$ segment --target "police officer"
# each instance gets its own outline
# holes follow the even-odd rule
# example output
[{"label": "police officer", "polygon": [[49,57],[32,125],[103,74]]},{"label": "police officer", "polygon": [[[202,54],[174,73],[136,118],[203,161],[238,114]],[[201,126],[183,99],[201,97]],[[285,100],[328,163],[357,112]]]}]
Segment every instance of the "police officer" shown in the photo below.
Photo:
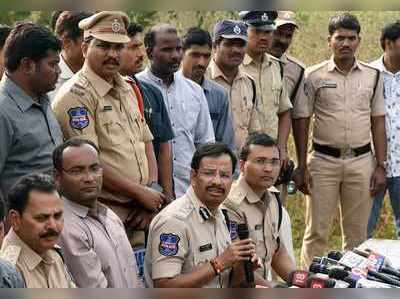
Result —
[{"label": "police officer", "polygon": [[257,254],[262,260],[262,266],[258,270],[259,274],[267,280],[272,267],[283,279],[288,280],[290,272],[295,270],[295,263],[289,255],[284,244],[280,242],[279,232],[282,219],[282,207],[277,196],[273,193],[280,192],[273,186],[279,174],[282,162],[276,141],[266,134],[262,133],[254,133],[249,136],[241,150],[239,163],[240,165],[241,175],[236,183],[234,183],[228,197],[224,202],[223,207],[228,209],[229,226],[232,240],[237,239],[237,227],[238,223],[246,223],[249,228],[251,238],[255,241]]},{"label": "police officer", "polygon": [[230,20],[222,20],[217,23],[214,28],[214,38],[213,42],[214,58],[211,62],[207,70],[206,75],[208,79],[212,80],[226,88],[229,94],[229,99],[232,112],[233,122],[235,133],[235,138],[236,150],[238,151],[249,133],[262,129],[261,128],[257,111],[257,99],[256,84],[252,78],[241,69],[239,67],[243,61],[245,54],[248,39],[246,24],[240,21]]},{"label": "police officer", "polygon": [[[191,185],[185,195],[172,203],[158,214],[151,223],[145,263],[145,281],[148,287],[228,287],[230,268],[243,265],[240,262],[253,255],[253,263],[256,259],[254,243],[248,239],[231,244],[229,233],[224,216],[220,207],[230,190],[234,168],[236,164],[236,158],[227,145],[220,143],[201,145],[192,158]],[[241,275],[234,269],[232,285],[241,281]],[[264,283],[258,278],[255,283]]]},{"label": "police officer", "polygon": [[272,40],[272,36],[275,29],[274,21],[277,16],[277,11],[245,11],[240,13],[240,17],[247,25],[248,40],[246,52],[242,66],[243,70],[255,80],[256,84],[258,102],[257,109],[261,125],[261,131],[277,139],[281,150],[281,159],[286,162],[287,152],[287,142],[291,125],[290,110],[292,106],[288,97],[286,89],[283,82],[283,72],[279,60],[266,53]]},{"label": "police officer", "polygon": [[164,205],[164,195],[147,187],[150,169],[157,169],[157,166],[149,167],[147,158],[154,155],[151,143],[153,137],[145,121],[140,114],[136,97],[133,90],[119,73],[121,52],[125,43],[130,41],[126,29],[129,21],[126,13],[114,11],[103,11],[81,21],[78,26],[84,31],[83,51],[85,58],[85,63],[81,71],[73,76],[58,92],[53,103],[53,108],[60,124],[65,138],[78,137],[90,140],[100,148],[100,159],[104,173],[104,181],[102,193],[99,199],[116,212],[127,228],[128,234],[133,245],[144,245],[144,233],[132,233],[137,226],[147,227],[154,213]]},{"label": "police officer", "polygon": [[10,203],[8,216],[12,227],[6,236],[2,245],[1,252],[1,257],[8,262],[15,266],[22,275],[27,288],[70,288],[75,286],[65,266],[60,252],[60,248],[56,245],[63,228],[63,202],[58,193],[55,184],[50,176],[42,174],[31,174],[19,180],[10,191],[8,197]]},{"label": "police officer", "polygon": [[298,27],[295,18],[295,13],[290,11],[278,11],[278,16],[275,21],[276,29],[273,34],[272,42],[268,50],[268,53],[280,59],[284,66],[283,68],[284,78],[288,95],[292,103],[293,104],[300,87],[304,79],[305,66],[302,62],[286,53],[292,42],[295,32]]},{"label": "police officer", "polygon": [[[355,55],[360,42],[360,25],[356,17],[347,13],[334,15],[329,22],[329,34],[328,41],[333,55],[331,59],[306,69],[304,88],[302,87],[295,105],[294,114],[296,121],[294,125],[296,143],[298,147],[299,164],[295,177],[297,184],[304,193],[310,195],[306,199],[306,227],[301,254],[303,266],[308,267],[314,256],[322,254],[326,248],[332,221],[338,204],[340,204],[341,223],[343,228],[345,249],[352,249],[366,239],[368,219],[372,204],[371,196],[384,187],[386,163],[385,110],[383,96],[383,82],[377,70],[358,60]],[[314,115],[315,119],[313,131],[313,151],[307,167],[307,148],[310,117]],[[371,132],[375,150],[375,160],[371,152]]]}]

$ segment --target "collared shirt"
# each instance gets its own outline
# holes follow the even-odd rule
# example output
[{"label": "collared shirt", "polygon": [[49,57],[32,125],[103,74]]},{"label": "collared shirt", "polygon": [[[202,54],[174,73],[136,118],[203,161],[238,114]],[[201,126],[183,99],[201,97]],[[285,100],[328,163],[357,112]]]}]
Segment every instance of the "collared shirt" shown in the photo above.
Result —
[{"label": "collared shirt", "polygon": [[62,247],[66,263],[78,287],[91,288],[131,288],[140,287],[136,273],[137,269],[135,259],[123,225],[120,219],[113,211],[102,204],[98,203],[97,214],[96,218],[89,214],[89,208],[70,201],[64,198],[65,207],[64,212],[64,220],[67,225],[65,225],[60,239],[60,246]]},{"label": "collared shirt", "polygon": [[175,137],[172,142],[173,170],[173,178],[176,197],[182,196],[186,191],[190,183],[190,168],[192,158],[197,146],[204,143],[211,142],[215,140],[213,128],[206,99],[204,93],[199,85],[183,76],[181,72],[175,73],[173,82],[168,88],[161,79],[157,77],[148,68],[136,76],[140,80],[147,82],[159,88],[163,96],[168,111]]},{"label": "collared shirt", "polygon": [[385,111],[383,93],[383,81],[381,77],[377,83],[374,97],[373,95],[376,83],[377,74],[377,70],[360,61],[356,60],[354,65],[347,75],[340,71],[335,64],[333,58],[322,63],[307,69],[305,75],[305,82],[299,93],[293,113],[293,118],[307,118],[313,115],[315,119],[313,133],[315,142],[319,144],[340,148],[346,147],[355,148],[360,147],[370,142],[371,138],[371,116],[385,116]]},{"label": "collared shirt", "polygon": [[141,90],[144,104],[144,116],[154,138],[153,145],[156,157],[158,160],[160,145],[162,143],[166,143],[174,138],[174,134],[166,106],[164,102],[163,96],[157,87],[153,85],[143,81],[136,80],[140,89]]},{"label": "collared shirt", "polygon": [[400,71],[394,74],[387,70],[384,64],[383,56],[370,64],[380,70],[383,76],[384,86],[384,94],[386,113],[386,118],[385,116],[386,124],[387,148],[387,177],[400,177]]},{"label": "collared shirt", "polygon": [[[74,75],[72,79],[62,86],[52,104],[53,109],[66,139],[77,137],[93,141],[100,149],[99,157],[101,162],[109,166],[134,182],[146,185],[148,181],[148,165],[145,150],[145,143],[154,139],[145,121],[140,114],[136,97],[133,90],[120,75],[116,76],[114,86],[105,81],[95,73],[85,64],[81,71]],[[103,188],[101,198],[112,202],[125,203],[133,201],[121,195],[109,192]]]},{"label": "collared shirt", "polygon": [[240,149],[248,135],[248,134],[261,129],[257,111],[257,98],[254,93],[252,80],[249,76],[239,69],[238,73],[231,86],[226,77],[214,61],[211,61],[206,73],[207,78],[216,82],[224,87],[228,91],[231,110],[232,110],[233,123],[235,132],[235,145],[237,153]]},{"label": "collared shirt", "polygon": [[[288,95],[293,105],[300,88],[304,83],[304,75],[305,65],[300,61],[295,58],[288,55],[284,54],[279,58],[284,65],[284,80]],[[298,88],[296,94],[294,94],[297,84]]]},{"label": "collared shirt", "polygon": [[282,76],[280,62],[275,58],[267,54],[263,55],[263,60],[261,64],[255,61],[246,53],[241,68],[255,80],[256,86],[258,103],[257,108],[259,118],[262,132],[269,134],[272,138],[278,138],[278,115],[291,109],[292,106],[287,93]]},{"label": "collared shirt", "polygon": [[46,96],[41,97],[37,103],[6,75],[5,73],[0,83],[0,177],[0,189],[6,194],[15,182],[21,177],[34,172],[45,172],[49,171],[53,168],[52,155],[54,148],[62,142],[62,134],[58,123],[52,111]]},{"label": "collared shirt", "polygon": [[[278,241],[279,235],[279,230],[278,226],[279,218],[279,207],[276,198],[270,191],[266,191],[263,198],[256,195],[246,181],[244,176],[240,176],[238,180],[234,183],[228,196],[223,204],[223,208],[227,209],[228,213],[230,231],[232,240],[237,239],[237,224],[242,223],[247,223],[250,237],[256,243],[256,254],[263,260],[262,267],[257,270],[264,278],[267,278],[271,268],[272,259],[279,245]],[[276,188],[270,188],[271,191],[277,192]]]},{"label": "collared shirt", "polygon": [[60,69],[61,72],[58,78],[55,89],[47,94],[51,102],[53,101],[58,91],[65,82],[72,78],[74,74],[60,53],[60,61],[58,65]]},{"label": "collared shirt", "polygon": [[228,145],[231,150],[235,151],[234,131],[232,119],[227,91],[220,85],[214,82],[204,78],[202,83],[202,87],[207,100],[211,118],[213,125],[215,136],[216,141],[224,143]]},{"label": "collared shirt", "polygon": [[16,266],[17,270],[22,274],[27,288],[71,288],[75,287],[59,253],[54,249],[48,250],[41,256],[34,251],[16,235],[12,228],[10,230],[4,239],[1,250],[1,257],[12,264]]},{"label": "collared shirt", "polygon": [[20,273],[8,262],[0,259],[0,288],[25,288],[25,284],[23,279]]},{"label": "collared shirt", "polygon": [[[197,197],[191,186],[183,197],[179,198],[162,210],[153,220],[150,226],[149,235],[145,259],[145,278],[146,286],[153,287],[153,280],[164,278],[172,278],[181,274],[191,273],[197,267],[208,262],[215,257],[221,254],[230,243],[229,232],[222,211],[218,208],[214,216]],[[216,288],[228,286],[228,282],[229,270],[225,270],[220,277],[216,277],[203,287],[211,287]]]}]

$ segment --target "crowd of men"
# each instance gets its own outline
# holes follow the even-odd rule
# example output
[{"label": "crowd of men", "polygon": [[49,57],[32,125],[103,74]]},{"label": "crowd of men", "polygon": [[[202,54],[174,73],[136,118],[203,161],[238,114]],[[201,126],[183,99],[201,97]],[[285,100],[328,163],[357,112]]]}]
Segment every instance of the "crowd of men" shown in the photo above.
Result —
[{"label": "crowd of men", "polygon": [[[0,27],[1,62],[4,70],[0,84],[0,245],[0,287],[54,288],[85,287],[114,288],[159,287],[272,287],[277,279],[287,280],[295,269],[290,216],[285,208],[287,173],[306,196],[306,227],[301,255],[301,266],[307,268],[314,257],[324,254],[335,212],[339,205],[344,249],[355,248],[373,234],[386,189],[390,195],[398,232],[400,226],[400,22],[389,24],[382,30],[381,43],[384,55],[370,65],[356,59],[361,28],[356,16],[342,12],[330,18],[328,43],[332,53],[330,59],[308,68],[286,53],[298,28],[293,11],[242,11],[236,20],[226,19],[217,22],[212,33],[197,27],[188,28],[181,36],[172,24],[157,24],[144,33],[143,27],[130,21],[123,11],[86,12],[80,11],[58,11],[53,14],[52,30],[31,22],[18,22],[12,27]],[[297,167],[291,176],[287,142],[292,128],[297,154]],[[308,156],[311,123],[312,151]]]}]

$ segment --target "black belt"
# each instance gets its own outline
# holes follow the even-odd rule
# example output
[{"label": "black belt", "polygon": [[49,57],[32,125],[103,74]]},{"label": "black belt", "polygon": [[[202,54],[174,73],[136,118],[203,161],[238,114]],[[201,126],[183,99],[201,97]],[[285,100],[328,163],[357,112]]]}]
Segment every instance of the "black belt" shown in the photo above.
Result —
[{"label": "black belt", "polygon": [[331,156],[337,158],[351,158],[360,156],[371,151],[371,144],[369,143],[363,146],[356,148],[345,147],[341,148],[336,148],[324,145],[316,144],[318,143],[313,143],[313,147],[315,151]]}]

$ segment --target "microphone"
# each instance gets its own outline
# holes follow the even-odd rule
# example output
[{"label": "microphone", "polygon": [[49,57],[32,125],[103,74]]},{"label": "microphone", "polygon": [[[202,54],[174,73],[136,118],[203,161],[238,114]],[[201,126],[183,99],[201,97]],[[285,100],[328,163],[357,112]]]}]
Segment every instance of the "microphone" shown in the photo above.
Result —
[{"label": "microphone", "polygon": [[289,275],[289,280],[288,285],[292,287],[294,286],[297,287],[302,288],[306,288],[307,286],[307,281],[310,275],[311,274],[307,271],[301,270],[294,270],[296,271],[292,271]]},{"label": "microphone", "polygon": [[395,276],[396,279],[400,279],[400,271],[392,267],[390,263],[386,257],[376,252],[371,251],[365,252],[355,248],[353,250],[355,253],[368,259],[368,265],[369,269],[379,272],[380,272],[394,276]]},{"label": "microphone", "polygon": [[[250,259],[245,261],[244,262],[244,267],[245,277],[246,287],[249,288],[253,288],[255,287],[254,276],[253,268]],[[248,239],[249,237],[249,232],[248,227],[246,223],[242,223],[237,225],[237,233],[240,240]]]},{"label": "microphone", "polygon": [[352,276],[349,272],[338,267],[331,267],[328,271],[329,278],[330,277],[334,279],[341,280],[348,283],[350,288],[394,288],[394,286],[380,282],[376,281],[373,281],[362,277],[356,278],[356,276]]},{"label": "microphone", "polygon": [[314,275],[314,276],[309,277],[307,281],[307,288],[334,288],[336,283],[333,279],[325,279],[318,277]]},{"label": "microphone", "polygon": [[[333,278],[328,275],[329,273],[329,269],[332,267],[326,267],[328,266],[314,263],[310,265],[310,272],[317,274],[313,276],[323,279],[326,279]],[[348,282],[341,280],[334,279],[335,283],[334,288],[350,288],[350,284]],[[335,266],[334,267],[345,270],[341,267]]]}]

